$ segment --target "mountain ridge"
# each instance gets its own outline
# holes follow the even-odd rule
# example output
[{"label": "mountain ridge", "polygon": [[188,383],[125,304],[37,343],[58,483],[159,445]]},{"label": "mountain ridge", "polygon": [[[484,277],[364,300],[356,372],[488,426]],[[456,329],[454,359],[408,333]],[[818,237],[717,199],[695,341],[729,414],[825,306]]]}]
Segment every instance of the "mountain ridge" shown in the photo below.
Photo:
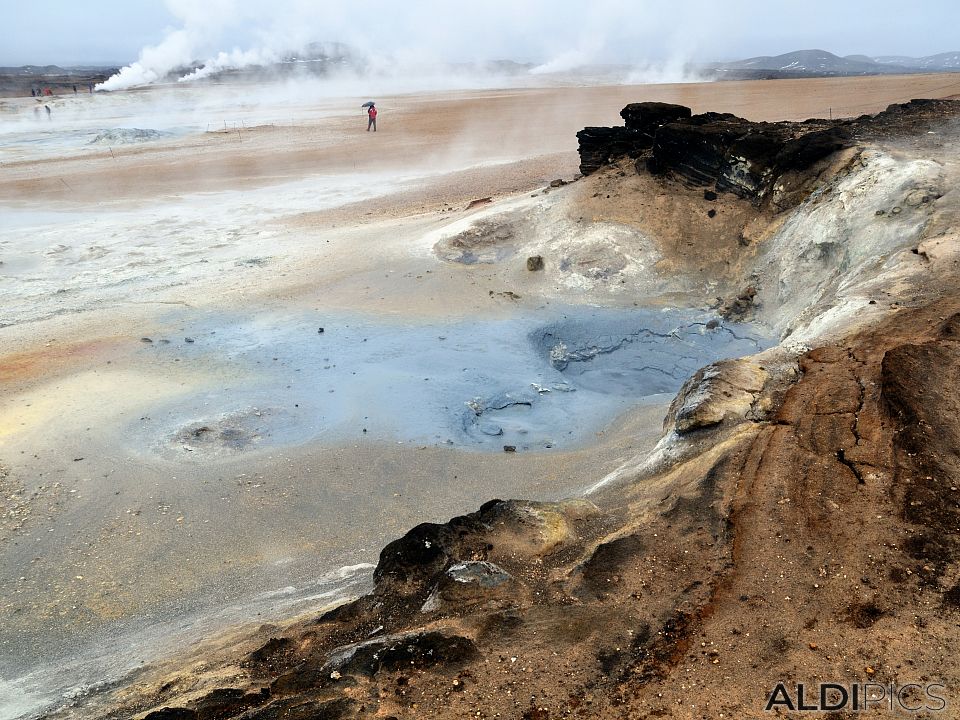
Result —
[{"label": "mountain ridge", "polygon": [[706,64],[705,69],[721,77],[727,74],[737,75],[774,77],[871,75],[960,71],[960,51],[950,51],[917,58],[906,56],[869,56],[861,54],[842,56],[820,49],[804,49],[773,56],[758,56],[727,62]]}]

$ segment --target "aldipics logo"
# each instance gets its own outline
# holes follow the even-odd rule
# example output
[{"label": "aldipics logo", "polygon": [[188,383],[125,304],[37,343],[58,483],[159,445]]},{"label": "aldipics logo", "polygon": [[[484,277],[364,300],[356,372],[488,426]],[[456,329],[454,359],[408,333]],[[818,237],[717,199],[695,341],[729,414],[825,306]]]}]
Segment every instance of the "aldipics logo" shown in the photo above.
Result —
[{"label": "aldipics logo", "polygon": [[908,714],[922,712],[935,713],[944,712],[947,708],[946,689],[943,684],[934,682],[897,684],[863,683],[844,684],[838,683],[822,683],[814,685],[799,683],[792,689],[783,682],[779,682],[768,696],[765,711],[787,710],[795,712],[870,711],[883,711]]}]

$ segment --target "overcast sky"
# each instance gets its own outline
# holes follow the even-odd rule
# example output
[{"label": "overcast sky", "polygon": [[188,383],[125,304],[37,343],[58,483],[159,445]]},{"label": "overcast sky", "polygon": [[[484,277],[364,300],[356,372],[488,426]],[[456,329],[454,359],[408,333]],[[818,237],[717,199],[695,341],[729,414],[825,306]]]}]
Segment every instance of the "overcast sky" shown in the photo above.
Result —
[{"label": "overcast sky", "polygon": [[567,52],[590,62],[645,62],[679,57],[702,60],[731,59],[817,47],[841,54],[900,54],[916,56],[960,49],[960,0],[808,0],[801,2],[726,0],[481,0],[477,2],[421,0],[127,0],[0,0],[0,65],[128,63],[137,60],[143,47],[169,45],[172,34],[180,51],[200,61],[221,51],[248,51],[315,40],[339,40],[387,55],[454,60],[514,59],[544,63]]}]

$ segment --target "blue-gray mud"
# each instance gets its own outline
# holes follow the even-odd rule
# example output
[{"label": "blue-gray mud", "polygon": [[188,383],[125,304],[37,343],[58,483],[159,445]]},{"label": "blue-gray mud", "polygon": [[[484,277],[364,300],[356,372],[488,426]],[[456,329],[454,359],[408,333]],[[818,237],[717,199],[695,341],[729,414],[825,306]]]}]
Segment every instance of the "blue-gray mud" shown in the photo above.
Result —
[{"label": "blue-gray mud", "polygon": [[719,359],[749,355],[771,345],[770,337],[757,327],[723,322],[708,313],[676,310],[568,308],[498,319],[409,323],[369,317],[260,315],[254,319],[220,316],[182,327],[183,337],[151,338],[141,352],[183,363],[226,363],[227,381],[155,409],[124,433],[136,446],[194,457],[318,441],[341,443],[358,438],[483,450],[545,450],[580,446],[627,408],[649,401],[664,402],[696,369]]}]

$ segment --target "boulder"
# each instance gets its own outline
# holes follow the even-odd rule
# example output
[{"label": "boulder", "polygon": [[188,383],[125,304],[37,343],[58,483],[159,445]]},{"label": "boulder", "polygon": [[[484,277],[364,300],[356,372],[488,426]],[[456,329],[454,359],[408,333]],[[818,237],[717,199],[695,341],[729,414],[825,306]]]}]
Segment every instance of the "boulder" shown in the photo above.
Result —
[{"label": "boulder", "polygon": [[582,500],[572,500],[554,503],[546,502],[493,500],[483,505],[477,512],[454,518],[444,524],[426,523],[416,526],[403,537],[388,544],[383,550],[374,573],[375,593],[378,597],[409,598],[424,598],[441,582],[441,575],[458,563],[475,560],[498,562],[499,557],[535,558],[545,556],[577,541],[576,524],[597,515],[600,511],[592,503]]},{"label": "boulder", "polygon": [[752,358],[720,361],[702,368],[684,384],[671,404],[664,422],[664,429],[672,429],[681,435],[705,428],[716,426],[727,420],[738,422],[748,417],[769,376],[765,368]]},{"label": "boulder", "polygon": [[689,119],[692,115],[691,109],[681,105],[658,102],[641,102],[629,104],[622,109],[620,113],[625,122],[625,126],[630,129],[635,130],[649,137],[651,141],[656,131],[661,125],[672,122]]},{"label": "boulder", "polygon": [[261,705],[269,699],[270,693],[268,689],[255,693],[248,693],[241,689],[229,688],[220,688],[212,691],[193,703],[193,708],[197,720],[222,720],[233,717],[250,708]]},{"label": "boulder", "polygon": [[463,636],[451,635],[438,631],[426,631],[387,636],[340,647],[333,651],[320,674],[333,678],[338,674],[372,677],[382,670],[390,671],[401,669],[425,668],[440,664],[448,668],[458,666],[477,657],[478,651],[473,641]]},{"label": "boulder", "polygon": [[244,720],[346,720],[357,716],[357,702],[347,697],[322,700],[307,699],[296,697],[278,700],[252,713],[243,715]]},{"label": "boulder", "polygon": [[444,611],[459,612],[481,605],[490,609],[503,609],[515,606],[526,594],[522,585],[498,565],[487,561],[465,561],[451,566],[441,577],[436,587],[421,608],[422,612]]},{"label": "boulder", "polygon": [[186,708],[176,707],[166,707],[152,712],[145,716],[144,720],[197,720],[197,714],[192,710]]}]

